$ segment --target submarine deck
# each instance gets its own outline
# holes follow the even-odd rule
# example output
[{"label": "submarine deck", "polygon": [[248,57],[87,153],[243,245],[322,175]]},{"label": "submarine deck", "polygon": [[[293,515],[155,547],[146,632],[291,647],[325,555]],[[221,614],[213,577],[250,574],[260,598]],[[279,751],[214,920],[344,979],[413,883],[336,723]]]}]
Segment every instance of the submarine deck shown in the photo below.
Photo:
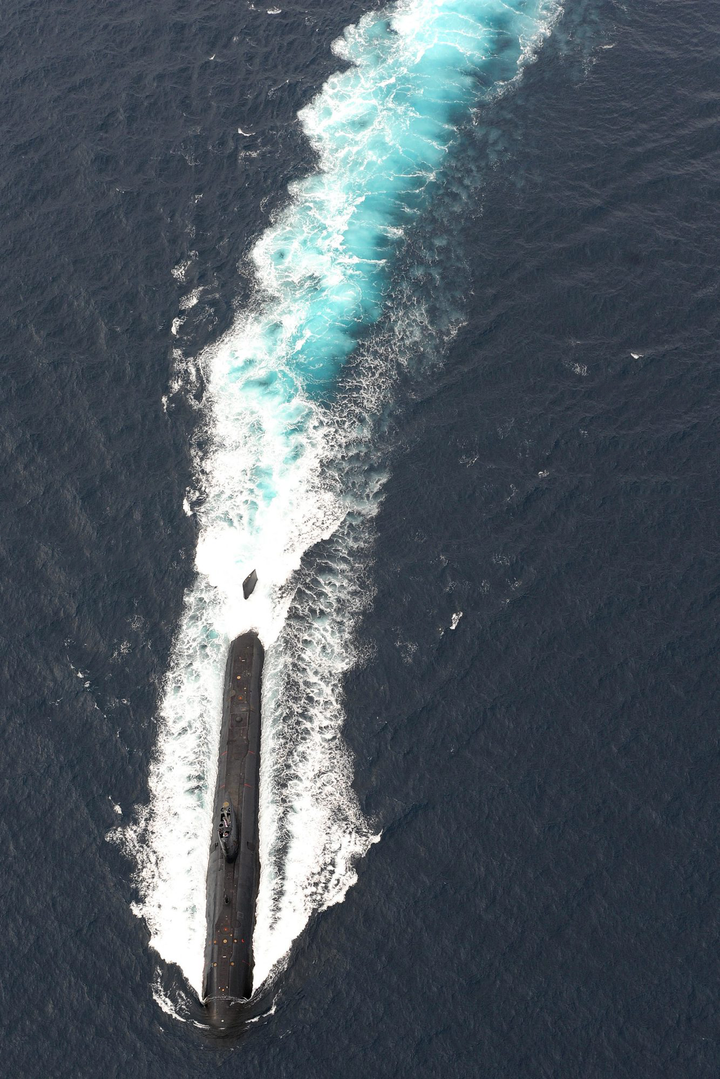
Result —
[{"label": "submarine deck", "polygon": [[[219,763],[207,881],[207,917],[208,933],[205,957],[204,997],[211,1022],[221,1028],[230,1024],[238,1002],[250,998],[252,991],[253,961],[252,940],[259,875],[258,830],[258,787],[260,740],[260,693],[264,650],[256,633],[245,633],[232,643],[228,657],[223,694],[223,714],[219,753]],[[227,861],[219,840],[218,830],[222,805],[229,797],[238,820],[239,850],[233,862]]]}]

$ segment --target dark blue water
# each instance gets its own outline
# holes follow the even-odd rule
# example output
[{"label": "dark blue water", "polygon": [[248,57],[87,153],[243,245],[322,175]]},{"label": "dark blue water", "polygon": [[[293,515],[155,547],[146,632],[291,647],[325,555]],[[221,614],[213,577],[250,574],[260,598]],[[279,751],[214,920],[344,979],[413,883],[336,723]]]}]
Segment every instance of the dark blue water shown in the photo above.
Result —
[{"label": "dark blue water", "polygon": [[[384,315],[337,383],[334,399],[352,398],[353,381],[397,364],[368,445],[354,448],[361,467],[388,476],[357,571],[370,599],[355,623],[356,658],[344,678],[344,725],[360,812],[382,839],[370,847],[343,902],[313,915],[267,995],[266,1013],[234,1047],[217,1047],[194,1025],[163,1012],[152,993],[159,973],[170,996],[188,993],[181,970],[160,960],[131,904],[143,901],[133,859],[106,835],[150,800],[149,777],[162,729],[157,712],[189,590],[201,514],[182,510],[198,483],[196,459],[213,442],[203,405],[208,387],[191,361],[227,332],[253,290],[246,256],[295,181],[316,167],[296,115],[340,65],[329,44],[371,5],[284,4],[278,16],[241,2],[81,5],[40,1],[9,8],[3,24],[2,113],[3,391],[0,396],[2,603],[3,1074],[23,1077],[248,1076],[709,1077],[717,1074],[717,490],[720,375],[717,354],[720,16],[710,2],[571,3],[516,87],[461,124],[459,144],[395,260]],[[314,579],[332,556],[330,539],[306,551],[290,625],[304,626]],[[182,298],[197,287],[199,302],[181,311]],[[421,330],[410,348],[415,303]]]}]

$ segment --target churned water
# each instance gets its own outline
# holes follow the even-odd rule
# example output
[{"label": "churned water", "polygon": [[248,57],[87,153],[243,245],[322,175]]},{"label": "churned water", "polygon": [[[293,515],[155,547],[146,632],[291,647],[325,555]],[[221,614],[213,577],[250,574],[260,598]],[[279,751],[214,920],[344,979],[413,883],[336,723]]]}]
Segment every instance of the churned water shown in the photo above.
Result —
[{"label": "churned water", "polygon": [[[253,627],[270,649],[263,694],[261,886],[255,942],[256,983],[284,956],[312,913],[342,898],[374,836],[359,808],[342,739],[342,677],[356,660],[355,623],[365,596],[352,585],[367,556],[366,520],[376,513],[380,482],[362,450],[376,441],[373,423],[395,355],[355,373],[361,396],[336,382],[358,342],[392,305],[394,318],[415,323],[421,295],[391,298],[390,284],[399,251],[443,180],[445,159],[457,154],[474,109],[508,88],[549,29],[555,9],[548,4],[407,0],[364,16],[334,43],[333,52],[350,66],[327,80],[321,92],[298,115],[317,160],[313,172],[290,185],[289,200],[251,250],[248,261],[255,291],[226,334],[200,358],[207,387],[206,442],[199,454],[197,578],[188,594],[161,706],[159,745],[151,776],[152,806],[130,838],[141,868],[139,912],[151,927],[153,945],[167,961],[179,963],[197,993],[201,992],[205,934],[205,885],[221,711],[220,690],[229,641]],[[326,556],[297,599],[302,555],[324,540]],[[256,568],[260,583],[249,604],[242,597],[242,580]]]},{"label": "churned water", "polygon": [[[2,407],[5,756],[3,784],[6,1063],[8,1074],[65,1076],[199,1074],[431,1076],[712,1076],[717,1060],[713,798],[717,568],[717,118],[714,72],[720,24],[707,0],[682,5],[473,0],[403,0],[391,5],[125,3],[85,10],[75,3],[15,5],[4,24],[5,383]],[[238,1043],[220,1048],[204,1035],[199,1004],[205,929],[205,877],[227,643],[253,627],[269,649],[263,691],[261,878],[256,938],[258,1017]],[[256,567],[260,584],[245,603],[241,580]]]}]

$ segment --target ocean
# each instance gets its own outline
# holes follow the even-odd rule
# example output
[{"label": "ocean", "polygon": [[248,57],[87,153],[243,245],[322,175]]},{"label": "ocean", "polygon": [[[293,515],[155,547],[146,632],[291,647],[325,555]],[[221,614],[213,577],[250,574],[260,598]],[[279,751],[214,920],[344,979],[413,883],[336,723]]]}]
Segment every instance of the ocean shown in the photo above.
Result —
[{"label": "ocean", "polygon": [[[117,0],[113,5],[20,0],[5,11],[2,74],[3,391],[0,396],[2,683],[2,1074],[27,1079],[242,1076],[503,1079],[711,1078],[718,1071],[717,720],[720,366],[718,362],[719,12],[708,0],[409,0],[328,4]],[[229,641],[254,628],[266,644],[254,1016],[237,1039],[213,1038],[201,1010],[207,856],[217,761],[222,673]],[[240,584],[255,567],[259,587],[246,603]]]}]

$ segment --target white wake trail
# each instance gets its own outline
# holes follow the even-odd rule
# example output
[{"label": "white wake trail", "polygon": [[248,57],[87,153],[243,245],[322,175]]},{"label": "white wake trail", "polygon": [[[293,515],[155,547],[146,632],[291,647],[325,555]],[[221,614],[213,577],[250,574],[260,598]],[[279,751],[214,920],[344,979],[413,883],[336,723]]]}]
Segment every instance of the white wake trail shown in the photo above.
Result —
[{"label": "white wake trail", "polygon": [[[343,737],[343,678],[360,656],[355,626],[373,595],[367,569],[383,477],[371,450],[381,406],[390,399],[394,367],[435,331],[423,325],[423,305],[408,283],[395,294],[407,298],[394,312],[389,350],[360,349],[354,385],[338,389],[338,374],[357,347],[358,330],[375,326],[387,309],[391,272],[404,237],[427,204],[462,123],[468,123],[479,100],[510,84],[547,32],[556,6],[551,0],[403,0],[347,29],[334,49],[350,66],[332,77],[299,117],[320,161],[317,172],[292,186],[288,203],[251,252],[256,298],[221,341],[200,359],[206,382],[204,431],[209,448],[197,461],[200,502],[196,583],[187,595],[159,710],[157,744],[149,775],[150,801],[131,824],[113,833],[136,860],[139,900],[134,908],[150,928],[152,945],[165,961],[178,964],[196,993],[201,994],[206,923],[206,877],[221,717],[222,682],[229,643],[242,631],[257,630],[267,650],[263,679],[260,793],[260,886],[254,942],[256,987],[281,961],[313,913],[341,900],[356,878],[356,864],[377,837],[363,815],[352,787],[352,765]],[[242,580],[255,568],[260,582],[249,602],[242,597]]]}]

